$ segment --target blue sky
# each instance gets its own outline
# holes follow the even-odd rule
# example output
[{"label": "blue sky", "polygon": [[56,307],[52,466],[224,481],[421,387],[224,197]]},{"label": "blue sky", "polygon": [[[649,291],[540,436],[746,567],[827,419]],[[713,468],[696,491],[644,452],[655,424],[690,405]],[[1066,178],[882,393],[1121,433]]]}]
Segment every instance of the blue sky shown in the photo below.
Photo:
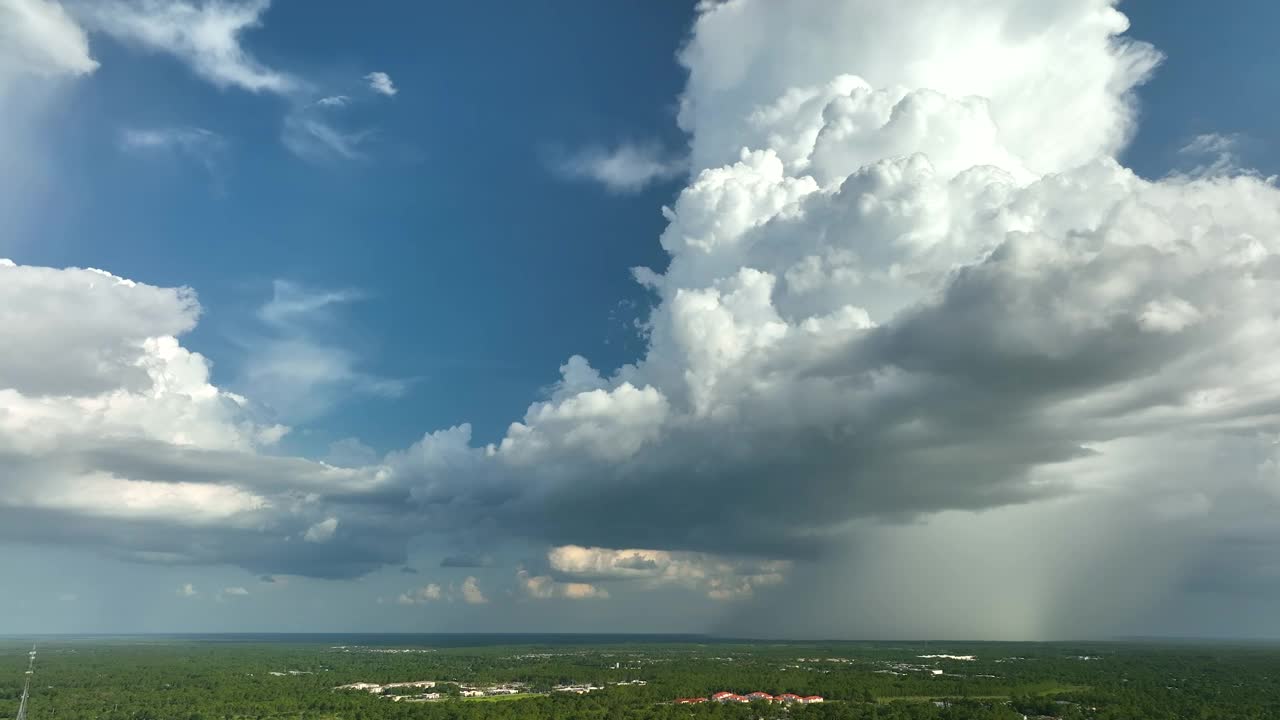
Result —
[{"label": "blue sky", "polygon": [[[1035,637],[1154,633],[1280,634],[1266,609],[1280,592],[1270,561],[1274,417],[1238,398],[1266,396],[1269,288],[1249,266],[1271,253],[1279,110],[1272,91],[1274,4],[1120,3],[1132,26],[1121,36],[1107,0],[1072,0],[1056,10],[1019,0],[996,1],[943,36],[932,19],[951,10],[931,0],[882,11],[861,0],[782,6],[739,0],[699,12],[686,3],[513,4],[501,12],[472,4],[0,0],[0,150],[16,159],[0,175],[0,255],[11,259],[8,352],[0,350],[0,387],[11,421],[0,422],[1,488],[0,574],[19,581],[0,589],[0,632],[218,630],[736,631],[769,625],[779,634]],[[1057,608],[1061,579],[1025,577],[1049,557],[1071,567],[1066,579],[1117,573],[1132,579],[1114,595]],[[931,606],[904,567],[946,573],[964,557],[991,569],[960,578],[954,609]],[[985,587],[1015,580],[1034,588],[998,620],[974,620]],[[1004,532],[1047,528],[1031,555]],[[1076,544],[1080,514],[1094,518],[1098,548]],[[1152,569],[1142,554],[1160,544],[1180,550]],[[939,538],[958,538],[957,557],[929,552]],[[1218,561],[1244,533],[1254,549]],[[75,268],[99,268],[130,282],[102,281]]]}]

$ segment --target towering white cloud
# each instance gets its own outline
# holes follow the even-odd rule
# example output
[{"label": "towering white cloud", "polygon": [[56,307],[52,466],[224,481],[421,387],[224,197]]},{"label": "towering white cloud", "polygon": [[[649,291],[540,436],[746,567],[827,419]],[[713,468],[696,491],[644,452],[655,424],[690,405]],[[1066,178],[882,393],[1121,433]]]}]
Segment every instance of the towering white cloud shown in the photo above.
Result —
[{"label": "towering white cloud", "polygon": [[[1280,248],[1280,192],[1253,175],[1141,179],[1114,160],[1134,128],[1132,90],[1159,64],[1158,52],[1122,37],[1128,21],[1108,2],[816,2],[797,5],[733,0],[704,6],[682,58],[690,73],[679,120],[690,133],[694,177],[670,210],[662,244],[672,257],[666,272],[636,271],[657,296],[645,357],[606,378],[579,358],[565,366],[563,382],[494,448],[453,451],[460,464],[422,468],[422,495],[501,518],[500,526],[554,543],[804,559],[843,556],[850,542],[873,543],[884,523],[914,518],[920,536],[994,537],[983,510],[1009,508],[1014,526],[1051,508],[1089,508],[1098,525],[1126,516],[1156,537],[1191,548],[1154,572],[1119,573],[1121,592],[1176,591],[1207,571],[1195,559],[1240,525],[1242,498],[1252,498],[1255,540],[1274,548],[1280,537],[1255,521],[1277,508],[1256,458],[1275,441],[1278,379],[1267,350],[1280,340],[1276,255]],[[1086,599],[1070,613],[1057,607],[1004,632],[1043,635],[1102,610],[1107,601]],[[1071,553],[1074,573],[1113,565],[1131,556],[1100,547]],[[886,562],[860,565],[890,588],[895,566],[890,548]],[[1064,552],[1060,533],[1035,546],[1037,563]],[[462,488],[478,476],[486,494],[505,488],[492,505]],[[1136,541],[1121,528],[1096,527],[1096,537]],[[917,618],[933,611],[928,602],[909,606]]]}]

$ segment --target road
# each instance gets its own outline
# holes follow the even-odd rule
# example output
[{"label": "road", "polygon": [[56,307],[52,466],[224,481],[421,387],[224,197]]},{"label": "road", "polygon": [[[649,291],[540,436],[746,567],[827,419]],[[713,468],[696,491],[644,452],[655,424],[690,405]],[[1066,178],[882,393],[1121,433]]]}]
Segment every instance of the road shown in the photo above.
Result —
[{"label": "road", "polygon": [[16,720],[26,720],[26,712],[29,694],[29,690],[32,676],[34,672],[34,663],[36,655],[36,646],[33,642],[33,647],[29,654],[29,666],[26,673],[23,691],[20,700],[19,708],[17,713]]}]

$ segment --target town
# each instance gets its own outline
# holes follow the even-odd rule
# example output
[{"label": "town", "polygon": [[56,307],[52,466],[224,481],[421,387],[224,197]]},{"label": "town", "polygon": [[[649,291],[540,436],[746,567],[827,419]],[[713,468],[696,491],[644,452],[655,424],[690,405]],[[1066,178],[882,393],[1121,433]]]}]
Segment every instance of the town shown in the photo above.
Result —
[{"label": "town", "polygon": [[720,691],[708,697],[677,698],[674,702],[676,704],[695,704],[707,702],[734,703],[760,702],[789,704],[794,703],[805,704],[820,703],[824,701],[823,697],[818,695],[802,696],[790,693],[785,693],[775,696],[765,692],[757,691],[742,695],[724,691]]}]

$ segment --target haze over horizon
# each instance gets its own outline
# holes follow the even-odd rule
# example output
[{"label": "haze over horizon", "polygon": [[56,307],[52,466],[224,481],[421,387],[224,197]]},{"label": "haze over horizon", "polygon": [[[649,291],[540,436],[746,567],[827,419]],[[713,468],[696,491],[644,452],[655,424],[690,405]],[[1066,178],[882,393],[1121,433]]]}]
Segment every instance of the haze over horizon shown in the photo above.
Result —
[{"label": "haze over horizon", "polygon": [[1280,148],[1271,142],[1280,106],[1269,93],[1278,7],[1258,1],[1222,10],[1141,0],[938,0],[577,4],[561,15],[513,5],[499,24],[475,7],[370,6],[259,0],[0,0],[0,290],[0,634],[186,632],[485,632],[696,633],[751,638],[1035,640],[1134,636],[1280,638],[1280,365]]}]

